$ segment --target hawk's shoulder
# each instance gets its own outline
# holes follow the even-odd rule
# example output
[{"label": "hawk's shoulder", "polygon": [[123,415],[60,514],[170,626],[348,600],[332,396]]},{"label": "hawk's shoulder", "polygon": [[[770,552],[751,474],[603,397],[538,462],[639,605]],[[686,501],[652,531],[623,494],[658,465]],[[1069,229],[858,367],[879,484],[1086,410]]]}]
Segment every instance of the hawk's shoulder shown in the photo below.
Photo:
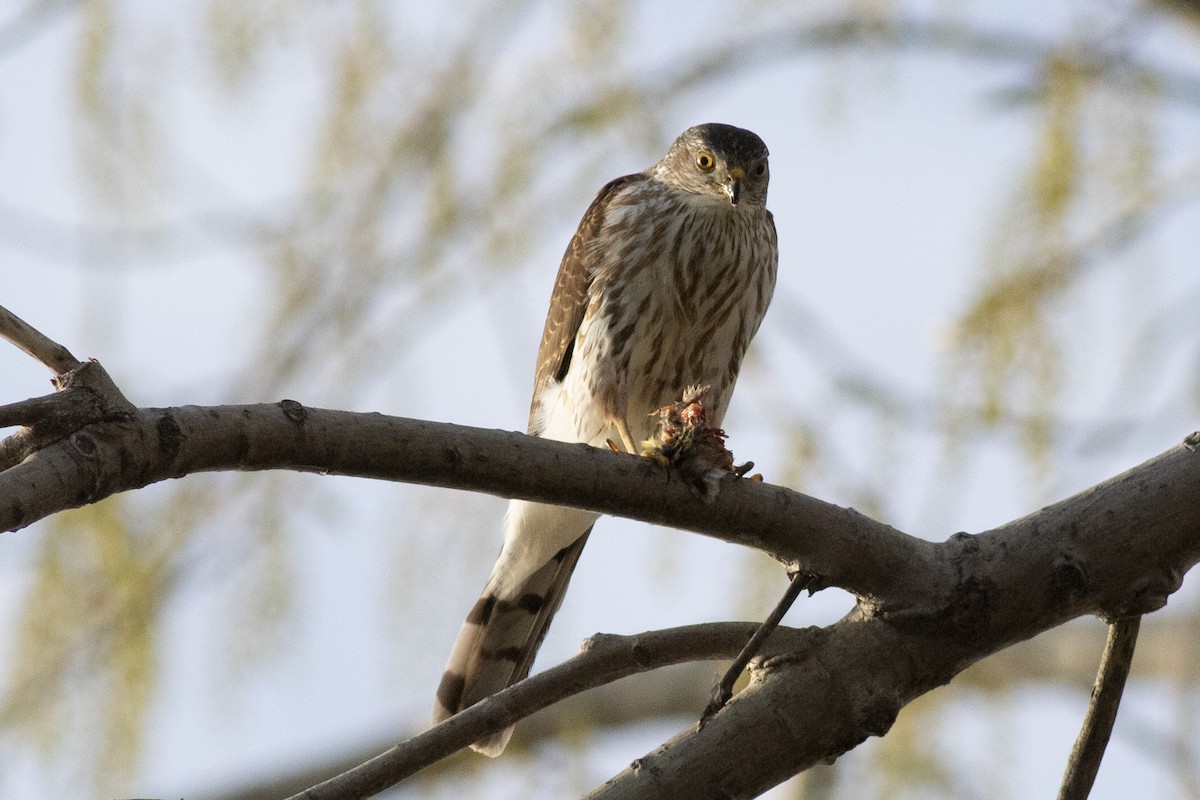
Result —
[{"label": "hawk's shoulder", "polygon": [[542,392],[552,381],[563,379],[570,365],[574,341],[587,307],[597,253],[594,243],[604,224],[605,217],[611,203],[629,186],[649,180],[645,173],[637,173],[614,179],[601,188],[583,216],[567,247],[561,262],[551,298],[538,354],[528,432],[535,434],[537,403]]}]

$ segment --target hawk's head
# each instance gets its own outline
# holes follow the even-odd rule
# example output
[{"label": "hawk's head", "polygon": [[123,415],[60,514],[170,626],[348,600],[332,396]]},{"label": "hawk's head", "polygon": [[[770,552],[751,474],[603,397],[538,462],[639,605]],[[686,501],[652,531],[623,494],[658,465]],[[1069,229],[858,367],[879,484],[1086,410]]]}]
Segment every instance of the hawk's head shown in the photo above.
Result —
[{"label": "hawk's head", "polygon": [[689,128],[677,138],[661,161],[648,171],[652,176],[663,182],[692,193],[725,201],[732,205],[765,206],[769,179],[768,150],[763,141],[751,131],[720,123],[708,123]]}]

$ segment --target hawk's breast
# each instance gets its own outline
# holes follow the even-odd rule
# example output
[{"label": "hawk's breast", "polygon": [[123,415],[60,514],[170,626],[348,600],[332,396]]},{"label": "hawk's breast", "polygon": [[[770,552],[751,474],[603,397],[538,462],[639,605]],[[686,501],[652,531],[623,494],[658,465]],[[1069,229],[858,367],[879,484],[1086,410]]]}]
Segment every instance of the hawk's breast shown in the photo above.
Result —
[{"label": "hawk's breast", "polygon": [[597,266],[589,293],[589,304],[575,341],[574,358],[558,399],[568,405],[574,437],[600,445],[611,435],[611,422],[623,414],[637,439],[649,436],[653,410],[677,400],[688,385],[709,384],[709,417],[720,424],[744,354],[765,313],[774,286],[777,258],[775,231],[770,214],[762,206],[734,208],[727,203],[698,199],[654,181],[635,186],[609,208],[602,230],[593,242]]}]

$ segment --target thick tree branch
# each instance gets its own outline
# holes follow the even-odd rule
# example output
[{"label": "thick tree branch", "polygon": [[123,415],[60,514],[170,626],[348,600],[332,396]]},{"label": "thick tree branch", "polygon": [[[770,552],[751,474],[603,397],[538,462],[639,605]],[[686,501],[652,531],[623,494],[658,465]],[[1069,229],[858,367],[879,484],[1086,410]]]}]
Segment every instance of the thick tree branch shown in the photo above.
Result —
[{"label": "thick tree branch", "polygon": [[287,469],[443,486],[575,506],[696,531],[761,550],[865,597],[912,605],[922,593],[935,594],[937,587],[928,580],[936,546],[845,509],[775,486],[729,477],[720,481],[717,494],[701,499],[691,486],[648,460],[589,447],[538,439],[521,434],[373,414],[311,409],[290,400],[278,404],[144,409],[84,425],[69,436],[33,453],[18,453],[20,463],[0,474],[0,530],[16,530],[57,511],[166,479],[205,471]]},{"label": "thick tree branch", "polygon": [[[1073,615],[1101,612],[1122,617],[1118,605],[1145,606],[1131,597],[1138,592],[1164,599],[1196,557],[1194,486],[1200,474],[1200,458],[1181,446],[1119,477],[986,536],[960,535],[941,545],[906,535],[857,513],[775,486],[730,477],[721,481],[716,495],[700,499],[689,485],[649,461],[579,445],[540,440],[522,434],[368,414],[311,409],[292,401],[264,405],[141,409],[122,414],[120,396],[98,400],[92,407],[101,420],[84,426],[0,474],[0,530],[14,530],[58,511],[161,480],[203,471],[289,469],[445,486],[567,505],[692,530],[763,551],[860,596],[864,615],[882,613],[920,618],[941,612],[951,591],[976,560],[992,559],[988,566],[1027,568],[1003,554],[1010,530],[1050,530],[1028,539],[1030,552],[1063,588],[1082,587]],[[1084,545],[1121,546],[1125,561],[1087,563]],[[1010,586],[1014,575],[997,574],[996,586]],[[1103,599],[1087,591],[1105,590]]]}]

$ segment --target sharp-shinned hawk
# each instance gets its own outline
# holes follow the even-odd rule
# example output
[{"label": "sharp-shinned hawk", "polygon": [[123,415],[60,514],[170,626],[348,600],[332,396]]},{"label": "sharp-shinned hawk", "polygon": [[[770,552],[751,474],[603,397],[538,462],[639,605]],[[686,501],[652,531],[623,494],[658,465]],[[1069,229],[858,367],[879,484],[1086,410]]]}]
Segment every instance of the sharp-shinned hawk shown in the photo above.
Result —
[{"label": "sharp-shinned hawk", "polygon": [[[712,425],[719,426],[732,394],[744,353],[765,314],[774,289],[778,259],[776,230],[766,204],[769,176],[767,147],[755,133],[725,124],[705,124],[690,128],[676,139],[662,160],[645,171],[617,178],[603,187],[584,215],[561,261],[539,350],[528,429],[531,435],[601,447],[615,439],[631,452],[651,433],[653,411],[678,400],[688,386],[709,384],[705,403]],[[597,517],[594,512],[512,500],[505,518],[504,545],[481,596],[462,626],[437,693],[434,720],[438,722],[526,677]],[[492,757],[501,753],[512,733],[511,727],[472,745]]]}]

